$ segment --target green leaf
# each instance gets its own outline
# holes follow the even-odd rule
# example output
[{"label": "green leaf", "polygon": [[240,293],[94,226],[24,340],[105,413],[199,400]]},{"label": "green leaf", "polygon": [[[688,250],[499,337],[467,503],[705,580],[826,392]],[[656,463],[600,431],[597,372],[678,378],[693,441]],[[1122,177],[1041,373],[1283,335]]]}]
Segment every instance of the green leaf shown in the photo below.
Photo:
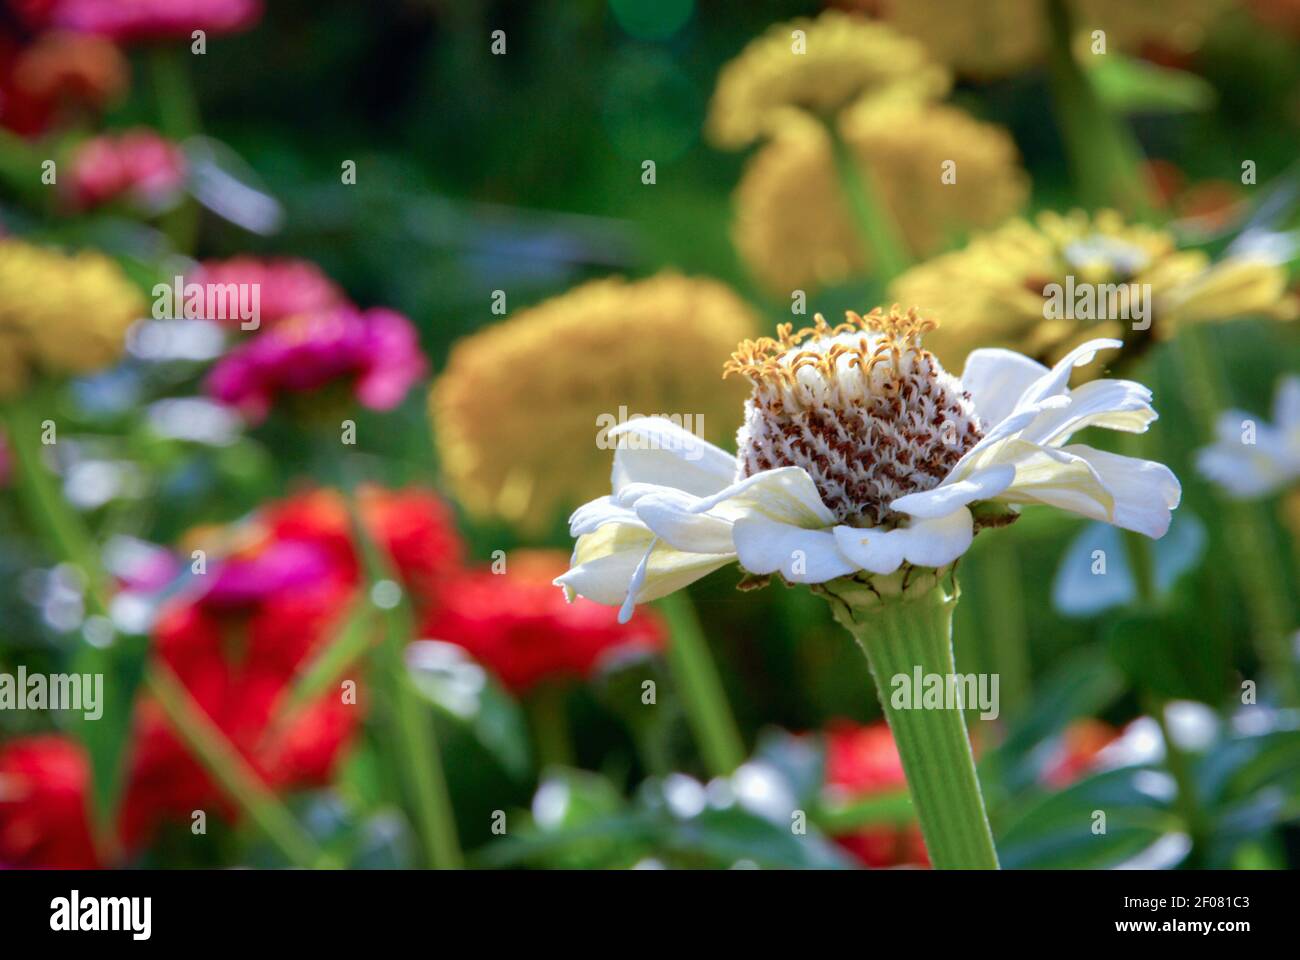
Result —
[{"label": "green leaf", "polygon": [[361,595],[355,600],[330,637],[316,654],[300,666],[290,687],[284,691],[272,712],[270,723],[270,729],[279,728],[291,720],[298,710],[310,703],[336,682],[371,647],[377,620],[376,612],[368,597]]},{"label": "green leaf", "polygon": [[1197,112],[1212,109],[1218,97],[1212,84],[1194,74],[1127,57],[1115,52],[1088,58],[1088,75],[1100,99],[1111,110],[1123,113],[1174,113]]}]

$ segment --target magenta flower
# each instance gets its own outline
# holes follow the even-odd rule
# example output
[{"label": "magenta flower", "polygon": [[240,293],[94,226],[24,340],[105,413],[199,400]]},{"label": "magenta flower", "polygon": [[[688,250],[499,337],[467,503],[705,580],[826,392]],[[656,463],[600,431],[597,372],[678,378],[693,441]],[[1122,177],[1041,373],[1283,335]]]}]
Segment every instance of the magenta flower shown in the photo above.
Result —
[{"label": "magenta flower", "polygon": [[248,28],[261,18],[262,0],[53,0],[40,3],[27,2],[25,13],[34,26],[61,28],[77,32],[100,35],[121,42],[178,38],[189,39],[194,29],[213,34],[234,32]]},{"label": "magenta flower", "polygon": [[301,394],[340,384],[347,385],[358,402],[369,409],[388,410],[400,403],[411,386],[425,374],[427,367],[414,327],[406,317],[387,309],[360,310],[347,306],[322,312],[291,317],[237,345],[213,368],[206,385],[207,392],[220,402],[239,409],[253,422],[262,420],[280,395]]},{"label": "magenta flower", "polygon": [[202,596],[203,603],[220,608],[235,608],[253,605],[268,597],[279,595],[322,583],[334,570],[332,558],[321,545],[303,541],[285,540],[271,543],[252,555],[226,558],[217,569],[211,586]]},{"label": "magenta flower", "polygon": [[271,325],[294,315],[324,312],[347,304],[341,289],[318,267],[309,261],[290,258],[270,259],[242,256],[222,261],[205,261],[187,278],[187,282],[224,287],[233,284],[256,288],[258,292],[259,318],[261,324]]},{"label": "magenta flower", "polygon": [[93,138],[80,145],[73,156],[71,177],[74,202],[82,209],[93,208],[117,199],[125,199],[134,205],[148,211],[156,211],[168,207],[183,187],[187,168],[185,155],[177,145],[149,129],[141,128],[117,135],[104,135]]}]

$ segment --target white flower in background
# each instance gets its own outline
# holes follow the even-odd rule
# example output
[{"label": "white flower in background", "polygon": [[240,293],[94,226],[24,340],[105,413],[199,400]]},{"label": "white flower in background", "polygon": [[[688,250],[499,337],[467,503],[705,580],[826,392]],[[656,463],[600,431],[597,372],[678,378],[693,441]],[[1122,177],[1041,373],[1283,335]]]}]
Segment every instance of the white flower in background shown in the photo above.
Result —
[{"label": "white flower in background", "polygon": [[555,581],[568,592],[622,608],[621,617],[630,617],[633,606],[668,594],[733,561],[756,576],[778,573],[792,583],[820,583],[857,573],[890,574],[904,565],[939,569],[965,553],[977,527],[1008,522],[1021,504],[1047,504],[1157,538],[1165,534],[1182,491],[1171,470],[1159,464],[1068,443],[1072,434],[1088,426],[1143,433],[1155,418],[1150,391],[1134,381],[1097,380],[1069,390],[1071,370],[1092,360],[1097,350],[1121,346],[1118,340],[1093,340],[1075,349],[1051,369],[1010,350],[973,350],[960,380],[945,371],[919,341],[933,323],[896,307],[831,328],[819,314],[815,326],[793,334],[789,324],[778,327],[779,337],[742,342],[725,369],[753,383],[735,458],[662,418],[633,419],[609,432],[622,440],[614,458],[612,495],[587,503],[571,517],[571,532],[577,539],[571,570]]},{"label": "white flower in background", "polygon": [[1280,383],[1275,396],[1272,423],[1261,422],[1253,415],[1236,409],[1221,414],[1216,427],[1217,441],[1198,452],[1197,465],[1203,475],[1222,486],[1234,497],[1247,498],[1263,496],[1288,486],[1300,479],[1300,377],[1288,376]]}]

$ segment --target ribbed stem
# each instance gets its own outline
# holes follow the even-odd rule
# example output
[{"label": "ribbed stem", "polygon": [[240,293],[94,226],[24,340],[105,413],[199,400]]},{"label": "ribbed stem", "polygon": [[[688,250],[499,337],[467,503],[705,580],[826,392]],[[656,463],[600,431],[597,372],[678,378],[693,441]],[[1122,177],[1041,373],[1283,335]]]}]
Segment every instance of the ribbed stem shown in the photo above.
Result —
[{"label": "ribbed stem", "polygon": [[999,866],[961,706],[923,706],[919,701],[922,690],[913,690],[910,704],[895,696],[894,678],[903,677],[911,685],[918,667],[923,677],[940,676],[945,682],[956,674],[952,645],[952,619],[957,594],[941,583],[923,591],[879,598],[870,590],[828,588],[835,616],[855,637],[867,657],[883,709],[897,745],[932,864],[938,869],[995,869]]}]

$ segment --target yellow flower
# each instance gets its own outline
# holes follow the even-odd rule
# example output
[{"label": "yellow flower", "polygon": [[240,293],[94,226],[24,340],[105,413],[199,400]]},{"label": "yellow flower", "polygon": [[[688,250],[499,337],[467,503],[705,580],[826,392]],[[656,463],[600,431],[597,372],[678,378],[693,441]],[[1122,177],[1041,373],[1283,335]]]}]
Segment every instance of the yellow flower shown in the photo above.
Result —
[{"label": "yellow flower", "polygon": [[[870,99],[845,110],[840,119],[841,135],[861,160],[863,176],[872,176],[911,253],[924,257],[971,229],[989,227],[1015,213],[1025,201],[1029,184],[1011,137],[1001,128],[976,120],[953,106]],[[754,275],[768,289],[780,295],[861,276],[868,269],[870,259],[837,175],[828,135],[820,124],[804,116],[790,115],[781,125],[775,137],[752,158],[736,192],[735,245]]]},{"label": "yellow flower", "polygon": [[617,444],[605,435],[616,422],[638,415],[667,415],[699,435],[720,440],[735,434],[745,389],[733,381],[722,383],[717,373],[738,340],[751,336],[758,322],[750,308],[723,284],[707,279],[689,278],[670,272],[634,283],[613,277],[589,282],[458,342],[430,395],[430,411],[443,470],[455,494],[474,515],[511,520],[533,534],[547,528],[559,510],[575,507],[608,487],[609,449]]},{"label": "yellow flower", "polygon": [[738,149],[769,133],[791,108],[829,115],[867,94],[922,100],[942,97],[952,82],[946,70],[929,60],[921,43],[901,35],[886,25],[839,11],[827,11],[815,20],[799,19],[771,27],[722,68],[714,91],[706,127],[709,138],[720,147]]},{"label": "yellow flower", "polygon": [[[1009,75],[1041,61],[1048,48],[1048,30],[1044,0],[895,0],[884,5],[881,16],[903,33],[921,40],[933,58],[962,74],[977,76]],[[1147,40],[1182,49],[1195,49],[1211,20],[1230,4],[1226,0],[1070,0],[1074,29],[1091,43],[1092,31],[1104,31],[1107,51],[1135,51]]]},{"label": "yellow flower", "polygon": [[13,239],[0,240],[0,396],[21,391],[29,376],[40,372],[57,376],[86,373],[111,364],[121,355],[127,328],[145,313],[145,300],[113,260],[92,250],[68,254]]},{"label": "yellow flower", "polygon": [[937,257],[902,274],[891,287],[891,297],[914,304],[941,324],[926,342],[945,364],[956,365],[975,347],[1003,346],[1052,363],[1085,339],[1119,337],[1129,341],[1171,337],[1182,324],[1264,313],[1282,320],[1294,315],[1295,304],[1285,294],[1285,271],[1268,261],[1238,257],[1213,264],[1203,251],[1179,250],[1172,235],[1154,227],[1128,224],[1113,210],[1091,216],[1075,210],[1066,216],[1044,212],[1034,224],[1018,218],[974,239],[963,249]]}]

